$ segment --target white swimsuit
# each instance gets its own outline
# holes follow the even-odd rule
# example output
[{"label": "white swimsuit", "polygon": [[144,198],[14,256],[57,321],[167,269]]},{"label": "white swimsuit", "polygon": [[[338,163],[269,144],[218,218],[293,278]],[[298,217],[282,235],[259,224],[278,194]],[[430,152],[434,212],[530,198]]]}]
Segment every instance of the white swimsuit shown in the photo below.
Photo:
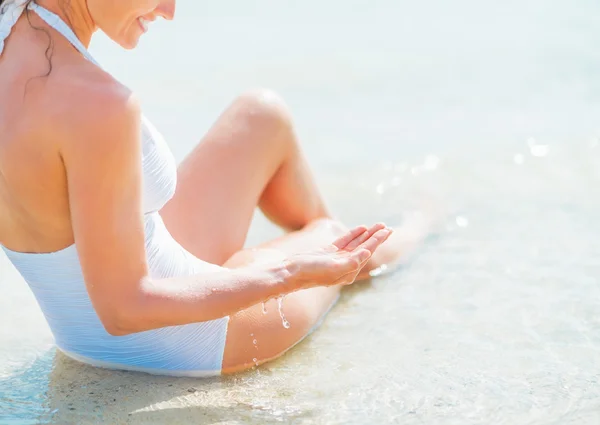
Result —
[{"label": "white swimsuit", "polygon": [[[93,307],[87,291],[75,244],[57,252],[37,254],[16,252],[3,247],[4,252],[26,281],[36,298],[54,335],[57,347],[68,356],[91,365],[117,369],[134,370],[160,374],[186,376],[207,376],[220,374],[227,330],[228,317],[207,322],[158,329],[125,336],[112,336],[106,332]],[[142,131],[143,199],[145,230],[145,245],[150,274],[153,278],[161,278],[190,275],[221,268],[197,259],[171,237],[158,212],[174,194],[177,176],[176,163],[161,134],[144,118]],[[71,30],[58,16],[31,2],[28,7],[64,36],[90,61],[96,62]],[[2,44],[14,22],[5,23],[0,14],[0,55],[2,51]]]}]

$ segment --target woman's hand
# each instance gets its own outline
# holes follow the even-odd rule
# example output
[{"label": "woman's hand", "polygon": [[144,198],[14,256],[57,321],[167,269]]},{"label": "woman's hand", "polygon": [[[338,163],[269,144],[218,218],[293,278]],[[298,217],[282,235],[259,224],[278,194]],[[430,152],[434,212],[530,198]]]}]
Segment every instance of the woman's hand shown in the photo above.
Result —
[{"label": "woman's hand", "polygon": [[289,275],[285,282],[289,289],[298,290],[318,286],[349,285],[353,283],[360,271],[365,265],[375,251],[391,235],[392,230],[381,224],[376,224],[369,229],[364,226],[360,226],[350,231],[331,244],[320,249],[290,256],[285,261]]}]

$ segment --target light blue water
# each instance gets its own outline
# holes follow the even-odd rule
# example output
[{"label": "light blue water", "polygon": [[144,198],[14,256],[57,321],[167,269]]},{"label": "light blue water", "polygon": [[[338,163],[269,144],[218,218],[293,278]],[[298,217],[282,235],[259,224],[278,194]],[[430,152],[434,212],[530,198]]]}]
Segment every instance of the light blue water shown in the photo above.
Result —
[{"label": "light blue water", "polygon": [[[334,210],[350,224],[384,219],[397,220],[401,214],[433,199],[451,212],[438,235],[402,270],[371,285],[350,288],[319,331],[280,361],[238,377],[206,381],[162,378],[92,369],[55,355],[48,332],[23,284],[6,265],[2,287],[8,288],[0,304],[0,423],[224,423],[363,424],[367,423],[440,424],[596,424],[600,422],[600,283],[600,138],[600,5],[590,0],[554,1],[528,0],[496,2],[470,0],[409,2],[402,0],[278,2],[259,0],[210,4],[182,1],[176,23],[157,24],[134,53],[122,52],[101,36],[91,48],[100,61],[139,93],[148,114],[171,142],[177,158],[183,158],[236,93],[253,86],[273,87],[288,101],[316,174]],[[275,233],[260,217],[253,228],[250,244]]]}]

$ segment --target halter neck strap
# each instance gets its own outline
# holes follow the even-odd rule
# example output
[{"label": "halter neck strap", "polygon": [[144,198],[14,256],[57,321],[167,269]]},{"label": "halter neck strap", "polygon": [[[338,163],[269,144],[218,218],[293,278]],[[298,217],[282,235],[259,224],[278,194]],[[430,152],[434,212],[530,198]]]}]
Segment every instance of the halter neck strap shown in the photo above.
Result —
[{"label": "halter neck strap", "polygon": [[5,45],[5,41],[9,36],[14,26],[26,8],[29,0],[5,0],[5,1],[0,8],[0,55],[2,54]]},{"label": "halter neck strap", "polygon": [[7,38],[21,15],[23,14],[26,8],[33,11],[50,26],[65,37],[84,57],[96,65],[100,66],[81,42],[70,27],[56,14],[40,6],[33,2],[27,2],[27,0],[9,0],[0,10],[0,54],[1,56]]}]

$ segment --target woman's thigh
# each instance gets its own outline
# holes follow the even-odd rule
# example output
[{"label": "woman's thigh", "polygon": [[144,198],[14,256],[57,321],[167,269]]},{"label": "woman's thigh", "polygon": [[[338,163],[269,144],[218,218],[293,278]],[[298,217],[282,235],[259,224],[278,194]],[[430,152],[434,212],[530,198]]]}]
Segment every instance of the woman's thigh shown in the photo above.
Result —
[{"label": "woman's thigh", "polygon": [[233,253],[243,248],[249,227],[262,193],[279,166],[286,147],[277,145],[278,136],[289,123],[286,106],[272,92],[262,90],[247,93],[237,98],[221,116],[199,144],[179,166],[176,193],[160,212],[165,224],[175,239],[198,258],[221,266]]},{"label": "woman's thigh", "polygon": [[[308,335],[320,322],[339,297],[340,287],[318,287],[286,295],[282,303],[282,308],[280,312],[277,300],[270,300],[266,305],[266,313],[260,304],[231,316],[229,321],[222,369],[224,373],[236,372],[273,359],[280,356]],[[290,254],[318,248],[331,243],[347,230],[341,224],[331,220],[323,219],[315,221],[299,231],[291,233],[254,249],[245,250],[237,253],[225,263],[226,267],[233,268],[255,263],[278,261]],[[290,327],[284,326],[284,320],[281,316],[282,312]]]}]

